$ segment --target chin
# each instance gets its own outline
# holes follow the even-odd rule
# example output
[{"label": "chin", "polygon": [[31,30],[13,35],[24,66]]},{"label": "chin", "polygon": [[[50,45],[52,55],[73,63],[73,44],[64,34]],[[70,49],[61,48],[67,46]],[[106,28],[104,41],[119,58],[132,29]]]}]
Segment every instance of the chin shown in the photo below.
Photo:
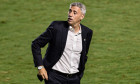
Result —
[{"label": "chin", "polygon": [[73,23],[68,21],[69,25],[72,25]]}]

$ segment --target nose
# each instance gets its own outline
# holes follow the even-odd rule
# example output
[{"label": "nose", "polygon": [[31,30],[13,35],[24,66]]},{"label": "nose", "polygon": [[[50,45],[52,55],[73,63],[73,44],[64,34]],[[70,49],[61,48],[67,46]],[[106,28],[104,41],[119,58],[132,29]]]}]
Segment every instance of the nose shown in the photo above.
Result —
[{"label": "nose", "polygon": [[72,17],[73,16],[72,12],[70,12],[68,13],[69,17]]}]

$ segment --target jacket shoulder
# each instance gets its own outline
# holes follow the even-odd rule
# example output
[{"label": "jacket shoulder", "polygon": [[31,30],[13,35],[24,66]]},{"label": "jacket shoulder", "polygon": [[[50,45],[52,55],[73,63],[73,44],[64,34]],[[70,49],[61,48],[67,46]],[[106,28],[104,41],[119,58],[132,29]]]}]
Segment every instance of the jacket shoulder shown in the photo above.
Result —
[{"label": "jacket shoulder", "polygon": [[50,23],[56,25],[67,24],[67,21],[53,21],[54,22]]},{"label": "jacket shoulder", "polygon": [[93,30],[92,30],[86,26],[81,24],[81,28],[82,26],[86,31],[91,32],[93,32]]},{"label": "jacket shoulder", "polygon": [[69,26],[67,21],[54,21],[50,24],[54,27],[58,27],[56,28],[63,27],[68,27]]}]

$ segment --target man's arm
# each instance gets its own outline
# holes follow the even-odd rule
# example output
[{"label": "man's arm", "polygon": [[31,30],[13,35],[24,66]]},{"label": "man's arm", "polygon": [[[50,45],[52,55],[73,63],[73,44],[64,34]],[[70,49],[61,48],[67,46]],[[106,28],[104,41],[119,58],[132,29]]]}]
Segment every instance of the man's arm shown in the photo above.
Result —
[{"label": "man's arm", "polygon": [[43,67],[39,69],[39,68],[38,69],[38,77],[40,77],[41,75],[42,79],[44,79],[48,80],[48,77],[47,72],[44,67],[43,64],[41,52],[41,48],[45,46],[46,44],[52,40],[53,36],[53,29],[54,31],[53,27],[53,23],[47,28],[48,29],[37,38],[32,42],[32,51],[35,67],[37,67]]},{"label": "man's arm", "polygon": [[54,28],[53,30],[53,24],[51,24],[44,33],[43,33],[37,38],[32,42],[32,47],[31,45],[33,57],[34,61],[35,67],[43,65],[42,57],[41,52],[41,48],[45,46],[46,44],[52,40],[53,36],[53,32]]}]

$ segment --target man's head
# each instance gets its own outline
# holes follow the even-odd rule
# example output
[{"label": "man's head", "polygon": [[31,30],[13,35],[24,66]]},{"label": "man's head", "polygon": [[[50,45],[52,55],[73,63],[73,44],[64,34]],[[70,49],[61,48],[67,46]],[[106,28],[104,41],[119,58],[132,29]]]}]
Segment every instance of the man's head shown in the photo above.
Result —
[{"label": "man's head", "polygon": [[84,17],[86,12],[86,8],[84,4],[77,2],[70,4],[70,6],[68,14],[68,21],[69,25],[81,24],[80,23],[80,22]]}]

